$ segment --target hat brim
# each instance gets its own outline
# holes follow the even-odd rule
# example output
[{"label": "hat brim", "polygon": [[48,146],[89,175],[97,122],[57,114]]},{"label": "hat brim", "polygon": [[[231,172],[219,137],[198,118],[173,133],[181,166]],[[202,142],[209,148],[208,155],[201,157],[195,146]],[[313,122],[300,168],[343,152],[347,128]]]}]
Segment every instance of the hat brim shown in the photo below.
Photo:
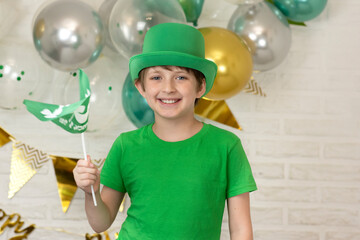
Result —
[{"label": "hat brim", "polygon": [[205,77],[206,85],[206,90],[203,96],[205,96],[211,89],[213,85],[216,76],[217,70],[217,65],[213,62],[209,60],[191,55],[172,51],[163,51],[159,52],[155,52],[139,54],[134,56],[130,58],[129,63],[129,68],[131,77],[134,82],[139,76],[139,72],[143,69],[148,67],[170,65],[174,66],[185,67],[195,69],[203,73]]}]

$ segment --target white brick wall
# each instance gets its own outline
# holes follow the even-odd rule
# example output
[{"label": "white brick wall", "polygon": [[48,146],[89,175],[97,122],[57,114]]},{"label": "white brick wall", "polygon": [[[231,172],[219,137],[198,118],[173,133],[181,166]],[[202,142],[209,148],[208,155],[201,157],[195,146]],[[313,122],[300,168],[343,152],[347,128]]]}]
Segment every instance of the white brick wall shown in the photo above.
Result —
[{"label": "white brick wall", "polygon": [[[238,135],[242,140],[252,166],[259,190],[251,194],[252,214],[255,240],[360,240],[360,72],[359,67],[360,45],[360,32],[358,28],[360,21],[360,0],[329,0],[325,11],[317,18],[307,23],[307,27],[292,26],[292,44],[289,54],[283,63],[271,71],[254,74],[257,80],[267,94],[265,98],[243,93],[237,95],[227,101],[233,113],[244,130],[240,132],[224,126]],[[28,239],[85,239],[84,234],[92,232],[87,222],[83,207],[83,193],[78,190],[67,213],[62,213],[53,167],[51,163],[46,164],[10,201],[7,197],[10,169],[11,143],[0,149],[0,207],[8,213],[20,213],[26,225],[35,223],[37,228]],[[51,124],[46,125],[31,117],[24,111],[10,111],[0,110],[0,125],[20,140],[47,153],[61,156],[82,157],[80,138],[66,133]],[[116,135],[121,132],[135,128],[123,115],[118,117],[118,123],[111,129],[86,134],[89,153],[95,158],[104,157]],[[235,7],[224,0],[206,0],[198,27],[213,26],[225,27]],[[12,3],[18,11],[17,24],[9,34],[9,37],[20,37],[31,43],[31,23],[38,6],[44,1],[31,1],[19,0]],[[110,231],[112,239],[115,232],[119,230],[126,213],[120,213]],[[229,239],[227,212],[224,216],[222,239]],[[96,9],[101,5],[102,0],[87,1]],[[12,235],[8,230],[0,238],[5,240]],[[126,62],[122,67],[126,75]],[[125,210],[131,204],[127,201]]]}]

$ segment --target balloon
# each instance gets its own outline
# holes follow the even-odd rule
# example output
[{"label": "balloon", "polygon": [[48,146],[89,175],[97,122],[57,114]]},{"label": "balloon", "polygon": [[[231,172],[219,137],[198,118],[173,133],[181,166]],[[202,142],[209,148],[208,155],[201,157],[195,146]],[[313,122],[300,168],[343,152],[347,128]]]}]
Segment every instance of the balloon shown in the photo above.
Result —
[{"label": "balloon", "polygon": [[238,7],[231,17],[228,24],[228,29],[234,32],[243,39],[244,39],[250,49],[252,56],[254,66],[254,70],[265,71],[273,68],[279,65],[284,60],[288,53],[291,45],[291,31],[286,18],[275,6],[267,2],[262,2],[254,5],[239,5]]},{"label": "balloon", "polygon": [[265,0],[226,0],[227,2],[239,5],[242,4],[255,4],[263,1]]},{"label": "balloon", "polygon": [[233,96],[242,90],[242,88],[246,86],[252,74],[252,60],[251,55],[244,41],[234,33],[226,29],[215,27],[209,27],[205,28],[200,28],[199,31],[203,34],[205,41],[205,58],[214,61],[218,67],[218,71],[212,88],[205,98],[212,100],[223,100]]},{"label": "balloon", "polygon": [[4,37],[10,31],[14,24],[18,15],[18,14],[14,7],[10,4],[10,1],[0,1],[0,39]]},{"label": "balloon", "polygon": [[149,28],[160,23],[169,22],[174,22],[185,23],[186,19],[182,8],[180,4],[177,0],[118,0],[110,14],[109,23],[109,31],[111,39],[118,52],[125,56],[126,58],[130,58],[133,55],[141,53],[144,36]]},{"label": "balloon", "polygon": [[273,1],[275,5],[275,6],[279,8],[282,13],[289,19],[296,22],[301,22],[308,21],[315,18],[316,17],[323,11],[327,3],[327,0],[275,0]]},{"label": "balloon", "polygon": [[[119,61],[115,61],[105,56],[100,56],[98,60],[92,65],[84,69],[83,69],[89,79],[91,89],[90,110],[87,131],[100,131],[109,127],[114,123],[116,116],[122,113],[121,97],[122,81],[124,74],[119,67]],[[76,72],[65,73],[66,77],[61,76],[60,79],[56,79],[53,96],[54,103],[59,104],[69,104],[78,101],[79,84]]]},{"label": "balloon", "polygon": [[38,101],[45,97],[47,90],[48,89],[54,74],[52,69],[43,62],[31,45],[12,39],[2,40],[0,47],[0,108],[9,109],[16,109],[24,107],[22,103],[25,98],[28,99]]},{"label": "balloon", "polygon": [[105,40],[103,26],[99,16],[89,5],[77,0],[59,0],[51,2],[41,9],[37,15],[33,25],[33,39],[35,46],[43,60],[53,67],[63,71],[72,71],[79,68],[83,68],[94,62],[98,57],[102,50]]},{"label": "balloon", "polygon": [[105,38],[106,38],[105,42],[106,46],[110,48],[113,51],[117,52],[117,51],[111,40],[111,39],[108,28],[110,14],[117,0],[104,0],[104,1],[99,8],[99,10],[98,12],[103,24],[105,33]]},{"label": "balloon", "polygon": [[192,22],[194,26],[197,26],[197,21],[201,13],[204,1],[205,0],[178,0],[182,7],[184,11],[186,17],[186,21],[188,22]]},{"label": "balloon", "polygon": [[146,100],[138,91],[135,86],[133,81],[131,79],[130,74],[128,74],[124,83],[122,93],[122,100],[123,108],[128,118],[136,127],[140,128],[155,121],[154,112],[149,106]]}]

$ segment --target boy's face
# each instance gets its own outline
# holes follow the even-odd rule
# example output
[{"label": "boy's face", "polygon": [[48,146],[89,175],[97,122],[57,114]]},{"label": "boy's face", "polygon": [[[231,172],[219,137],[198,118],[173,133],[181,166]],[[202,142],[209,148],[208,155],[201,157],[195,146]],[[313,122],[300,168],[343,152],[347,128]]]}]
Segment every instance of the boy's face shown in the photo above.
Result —
[{"label": "boy's face", "polygon": [[147,68],[145,71],[144,78],[144,88],[142,88],[140,81],[136,81],[135,85],[140,93],[147,101],[150,107],[154,110],[155,116],[168,119],[175,119],[192,116],[194,115],[194,103],[196,98],[200,98],[205,92],[205,79],[203,82],[200,87],[199,87],[194,74],[176,66],[167,66],[166,68],[159,66]]}]

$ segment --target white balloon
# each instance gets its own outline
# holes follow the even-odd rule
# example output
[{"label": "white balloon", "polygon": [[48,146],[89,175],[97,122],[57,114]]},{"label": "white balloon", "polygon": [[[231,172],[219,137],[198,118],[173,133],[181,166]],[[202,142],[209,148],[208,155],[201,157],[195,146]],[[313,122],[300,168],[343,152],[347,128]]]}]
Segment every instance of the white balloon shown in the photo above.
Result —
[{"label": "white balloon", "polygon": [[240,4],[255,4],[263,1],[265,0],[225,0],[230,3],[239,5]]},{"label": "white balloon", "polygon": [[24,106],[22,103],[24,99],[36,100],[39,101],[45,96],[54,74],[53,69],[45,64],[38,55],[34,48],[30,45],[13,39],[7,39],[0,42],[0,107],[6,109],[12,109],[21,108]]},{"label": "white balloon", "polygon": [[[123,112],[122,109],[121,95],[123,82],[127,72],[125,64],[123,71],[120,65],[119,59],[110,58],[106,56],[102,55],[94,64],[84,69],[83,69],[89,79],[91,91],[89,119],[87,131],[97,131],[105,129],[112,126],[114,119]],[[79,86],[78,77],[75,72],[71,72],[59,75],[58,79],[56,80],[53,94],[54,104],[67,104],[75,102],[79,100]]]},{"label": "white balloon", "polygon": [[115,52],[117,51],[111,40],[111,38],[109,32],[109,26],[108,28],[109,22],[110,14],[117,0],[104,0],[104,1],[99,8],[98,12],[103,24],[104,28],[106,41],[105,42],[106,46],[110,48],[111,50]]}]

